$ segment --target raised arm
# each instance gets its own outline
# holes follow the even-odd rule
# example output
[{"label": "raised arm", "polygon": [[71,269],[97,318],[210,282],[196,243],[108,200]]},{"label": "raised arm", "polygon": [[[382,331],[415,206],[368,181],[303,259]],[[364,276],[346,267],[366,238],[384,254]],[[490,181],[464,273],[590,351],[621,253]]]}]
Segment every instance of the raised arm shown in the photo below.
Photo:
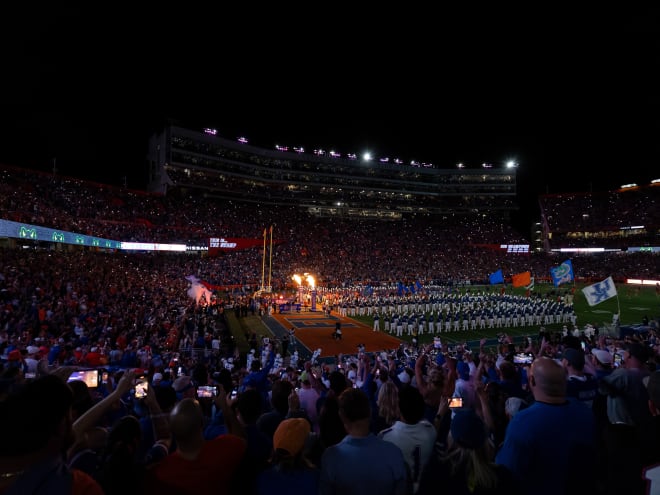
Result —
[{"label": "raised arm", "polygon": [[236,416],[234,409],[232,406],[236,399],[230,399],[223,385],[218,384],[218,392],[215,401],[216,407],[221,409],[225,423],[228,432],[245,438],[246,434],[243,427]]},{"label": "raised arm", "polygon": [[147,394],[144,399],[144,402],[148,409],[152,424],[154,435],[155,443],[162,443],[167,446],[168,450],[171,442],[171,433],[168,418],[168,414],[163,412],[158,402],[154,388],[150,386],[147,389]]},{"label": "raised arm", "polygon": [[426,355],[423,351],[417,358],[415,362],[415,376],[417,387],[421,394],[425,396],[428,391],[428,387],[424,378],[423,367],[427,360]]},{"label": "raised arm", "polygon": [[96,426],[112,405],[119,401],[122,395],[129,391],[134,385],[135,375],[132,370],[125,371],[115,389],[107,396],[97,403],[77,419],[73,425],[73,432],[76,438],[80,438],[83,434],[91,428]]}]

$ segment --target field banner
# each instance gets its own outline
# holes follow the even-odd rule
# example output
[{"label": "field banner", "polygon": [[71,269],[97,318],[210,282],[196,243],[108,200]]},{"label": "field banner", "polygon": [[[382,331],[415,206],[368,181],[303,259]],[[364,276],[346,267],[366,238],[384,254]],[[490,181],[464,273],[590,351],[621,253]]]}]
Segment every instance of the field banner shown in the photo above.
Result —
[{"label": "field banner", "polygon": [[617,296],[617,290],[615,285],[611,276],[602,281],[586,287],[582,289],[587,301],[590,306],[594,306],[604,301]]},{"label": "field banner", "polygon": [[502,283],[504,283],[504,279],[502,270],[500,269],[495,272],[489,275],[489,281],[491,285]]},{"label": "field banner", "polygon": [[550,272],[554,285],[558,286],[564,283],[572,282],[574,279],[574,274],[571,260],[566,260],[556,267],[551,267]]},{"label": "field banner", "polygon": [[513,287],[525,287],[531,285],[531,272],[527,271],[522,273],[514,274],[512,278],[512,283]]}]

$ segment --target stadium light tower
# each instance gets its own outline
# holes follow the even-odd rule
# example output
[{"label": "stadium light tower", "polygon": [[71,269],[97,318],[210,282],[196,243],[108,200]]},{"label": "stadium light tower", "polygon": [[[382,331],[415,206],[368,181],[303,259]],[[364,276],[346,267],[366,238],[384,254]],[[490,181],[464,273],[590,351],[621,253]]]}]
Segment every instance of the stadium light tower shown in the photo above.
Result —
[{"label": "stadium light tower", "polygon": [[514,160],[508,160],[506,163],[506,168],[516,168],[518,167],[518,163]]}]

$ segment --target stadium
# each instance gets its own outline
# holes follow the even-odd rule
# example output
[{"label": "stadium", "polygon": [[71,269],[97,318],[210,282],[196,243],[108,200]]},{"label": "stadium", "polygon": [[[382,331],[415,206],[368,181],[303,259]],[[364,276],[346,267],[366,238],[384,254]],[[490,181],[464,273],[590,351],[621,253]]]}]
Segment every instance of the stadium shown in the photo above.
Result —
[{"label": "stadium", "polygon": [[[86,386],[104,391],[103,372],[116,377],[136,368],[152,383],[155,375],[170,381],[180,398],[195,385],[217,387],[222,373],[230,372],[228,386],[244,393],[257,375],[273,384],[284,377],[302,387],[304,373],[317,389],[328,388],[330,367],[344,374],[354,387],[363,387],[371,367],[400,384],[417,378],[415,360],[431,355],[438,363],[491,353],[559,356],[572,337],[585,351],[609,343],[612,355],[621,354],[625,339],[614,332],[620,324],[643,323],[643,331],[624,338],[646,339],[654,349],[657,326],[660,232],[657,183],[611,191],[539,196],[540,218],[525,234],[513,229],[510,215],[517,210],[516,168],[444,168],[431,164],[387,158],[366,158],[319,149],[310,152],[281,145],[272,149],[222,137],[214,130],[166,126],[149,140],[147,190],[140,191],[3,165],[0,169],[0,322],[0,349],[3,384],[52,373],[54,369],[103,370]],[[609,287],[596,294],[606,310],[593,325],[576,314],[577,285],[597,288],[610,277],[617,287],[635,287],[639,309],[621,311],[618,294]],[[572,261],[568,285],[557,283],[552,269]]]},{"label": "stadium", "polygon": [[548,270],[570,256],[579,258],[576,281],[589,283],[611,275],[616,282],[655,280],[658,272],[655,252],[659,243],[658,184],[606,192],[539,196],[541,217],[526,236],[511,227],[510,216],[517,209],[516,168],[441,168],[431,164],[385,158],[365,159],[320,149],[310,151],[279,145],[272,150],[250,144],[245,138],[229,140],[213,129],[191,129],[168,125],[149,139],[147,191],[134,191],[63,177],[5,168],[3,186],[6,191],[2,218],[10,222],[2,233],[5,247],[13,247],[35,236],[31,243],[55,252],[73,249],[132,253],[186,251],[179,255],[209,287],[238,290],[249,297],[258,292],[304,303],[300,285],[292,281],[292,274],[313,274],[319,293],[319,305],[325,291],[363,295],[367,287],[379,294],[402,296],[400,288],[429,287],[465,287],[489,284],[489,274],[500,269],[509,283],[513,274],[529,272],[537,284],[552,282]]}]

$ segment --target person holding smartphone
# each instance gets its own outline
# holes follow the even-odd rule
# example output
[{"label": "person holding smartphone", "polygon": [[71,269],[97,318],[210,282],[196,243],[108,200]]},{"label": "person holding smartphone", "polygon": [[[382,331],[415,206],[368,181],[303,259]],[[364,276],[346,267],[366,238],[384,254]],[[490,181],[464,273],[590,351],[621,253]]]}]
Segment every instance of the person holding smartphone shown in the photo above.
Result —
[{"label": "person holding smartphone", "polygon": [[565,369],[550,357],[539,357],[532,364],[528,373],[530,387],[534,398],[534,403],[516,414],[511,420],[506,430],[504,442],[496,455],[495,462],[508,468],[519,486],[521,495],[529,495],[568,493],[593,493],[593,489],[597,484],[595,463],[598,456],[595,418],[592,410],[575,400],[568,400],[566,393],[567,382]]},{"label": "person holding smartphone", "polygon": [[460,407],[452,407],[452,418],[455,417],[456,411],[466,409],[475,409],[477,401],[476,387],[470,373],[470,368],[467,362],[460,360],[457,364],[456,370],[458,375],[455,385],[454,392],[451,398],[460,398],[461,402]]},{"label": "person holding smartphone", "polygon": [[567,389],[566,393],[568,397],[572,397],[584,403],[591,408],[598,392],[598,382],[594,375],[585,371],[586,360],[583,351],[573,348],[568,348],[563,351],[562,363],[567,371]]},{"label": "person holding smartphone", "polygon": [[209,385],[201,385],[197,387],[197,395],[198,399],[205,399],[214,398],[217,394],[217,390],[215,386]]},{"label": "person holding smartphone", "polygon": [[[21,494],[42,493],[65,493],[62,487],[66,487],[69,493],[83,493],[91,495],[101,495],[105,493],[100,484],[93,477],[81,470],[69,467],[62,453],[71,447],[73,429],[71,412],[75,398],[70,387],[56,374],[48,374],[26,382],[23,386],[10,389],[5,395],[0,410],[0,424],[6,425],[0,445],[0,492]],[[47,413],[43,410],[47,404]]]},{"label": "person holding smartphone", "polygon": [[419,488],[415,493],[419,495],[429,495],[438,493],[438,486],[443,486],[443,493],[502,493],[517,494],[518,490],[511,474],[507,469],[494,463],[489,445],[487,431],[483,420],[472,410],[465,410],[458,413],[451,423],[448,448],[446,452],[436,453],[430,457],[420,476]]}]

